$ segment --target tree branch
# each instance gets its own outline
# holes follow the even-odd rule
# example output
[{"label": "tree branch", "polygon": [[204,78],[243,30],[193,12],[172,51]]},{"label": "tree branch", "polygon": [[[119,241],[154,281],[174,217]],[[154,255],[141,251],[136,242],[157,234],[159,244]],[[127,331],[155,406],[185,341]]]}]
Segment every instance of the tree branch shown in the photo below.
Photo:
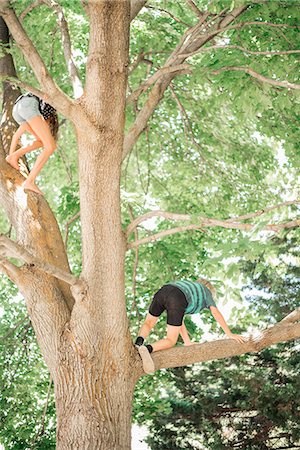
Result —
[{"label": "tree branch", "polygon": [[[209,13],[205,13],[196,25],[186,30],[180,41],[166,62],[164,67],[177,66],[185,61],[185,58],[180,55],[184,52],[189,53],[198,50],[216,35],[222,32],[225,28],[248,8],[248,6],[241,6],[233,10],[224,18],[213,25],[215,29],[212,33],[210,29],[201,34],[202,29]],[[168,73],[158,79],[151,90],[146,101],[137,116],[133,124],[127,133],[124,139],[123,158],[129,153],[140,135],[145,128],[149,119],[163,96],[165,91],[176,74],[177,73]]]},{"label": "tree branch", "polygon": [[0,271],[3,273],[10,279],[17,284],[17,279],[20,274],[20,271],[18,267],[17,267],[5,258],[1,256],[1,252],[0,255]]},{"label": "tree branch", "polygon": [[195,14],[200,18],[202,18],[202,17],[204,13],[202,13],[192,0],[186,0],[187,3]]},{"label": "tree branch", "polygon": [[130,18],[131,22],[137,15],[143,7],[147,2],[147,0],[131,0],[131,5]]},{"label": "tree branch", "polygon": [[[222,220],[210,218],[199,216],[199,222],[205,225],[201,226],[208,226],[214,224],[221,227],[223,223],[225,228],[231,228],[229,224],[232,223],[235,225],[245,225],[250,228],[244,228],[246,229],[250,229],[257,225],[247,224],[239,224],[239,221],[260,216],[266,213],[284,206],[295,205],[300,204],[300,200],[295,200],[291,201],[287,201],[255,212],[244,215],[238,216],[234,218],[230,218],[226,220]],[[187,221],[195,217],[188,214],[179,214],[158,210],[156,211],[151,211],[137,218],[129,224],[125,232],[127,237],[128,237],[133,230],[141,223],[153,217],[162,217],[166,219],[173,220]],[[276,225],[271,226],[280,226],[280,224]]]},{"label": "tree branch", "polygon": [[4,235],[0,235],[0,254],[6,257],[14,257],[20,259],[24,261],[28,264],[32,264],[40,270],[57,278],[67,283],[72,286],[76,286],[84,284],[81,280],[69,273],[51,264],[42,261],[34,256],[21,246]]},{"label": "tree branch", "polygon": [[0,336],[0,339],[4,342],[5,342],[7,338],[11,336],[19,327],[21,325],[26,321],[28,321],[28,317],[25,317],[22,319],[12,328],[3,336]]},{"label": "tree branch", "polygon": [[248,54],[255,55],[261,55],[274,56],[292,54],[299,54],[300,50],[275,51],[252,51],[238,45],[212,45],[214,46],[206,47],[202,48],[194,52],[183,54],[180,55],[183,57],[188,58],[197,54],[213,50],[224,49],[235,49],[240,50]]},{"label": "tree branch", "polygon": [[73,104],[72,100],[58,87],[52,78],[47,69],[44,62],[40,56],[26,32],[17,17],[13,9],[9,7],[6,1],[2,0],[0,3],[0,12],[8,26],[18,46],[21,50],[34,72],[39,83],[47,94],[47,99],[44,99],[52,104],[57,110],[67,117],[70,117],[70,109]]},{"label": "tree branch", "polygon": [[[132,285],[133,297],[133,301],[131,307],[130,312],[132,315],[133,309],[135,309],[137,314],[138,324],[140,327],[141,316],[136,301],[136,279],[137,271],[139,260],[139,252],[138,245],[135,250],[135,259],[133,269],[133,281]],[[134,220],[133,213],[131,206],[129,206],[129,212],[131,220]],[[138,232],[137,227],[134,231],[135,236],[135,240],[138,240]]]},{"label": "tree branch", "polygon": [[63,51],[69,75],[73,88],[74,98],[79,98],[83,92],[83,88],[79,73],[75,64],[72,53],[72,48],[70,35],[68,25],[64,15],[63,9],[56,1],[52,0],[43,0],[43,3],[49,7],[54,10],[57,16],[57,22],[59,27],[61,31]]},{"label": "tree branch", "polygon": [[197,141],[196,141],[191,123],[187,113],[184,107],[176,93],[172,84],[171,82],[169,86],[169,87],[171,91],[172,95],[176,102],[179,108],[180,113],[183,121],[183,125],[186,121],[188,131],[191,137],[191,139],[196,148],[198,148],[200,158],[204,164],[206,161],[202,154],[202,150],[201,147]]},{"label": "tree branch", "polygon": [[26,16],[27,15],[34,9],[39,6],[42,5],[44,0],[35,0],[35,1],[31,3],[28,7],[23,10],[23,11],[19,16],[19,20],[22,22]]},{"label": "tree branch", "polygon": [[251,336],[246,343],[241,344],[234,340],[226,339],[209,342],[188,347],[178,347],[167,350],[155,352],[153,358],[156,370],[164,368],[178,367],[210,360],[222,359],[247,353],[259,352],[263,349],[275,344],[296,339],[300,337],[300,323],[281,322],[260,332],[258,336]]},{"label": "tree branch", "polygon": [[145,82],[140,85],[138,89],[137,89],[128,96],[126,100],[126,104],[129,104],[133,102],[144,92],[161,77],[164,75],[171,73],[184,74],[191,73],[191,67],[187,64],[181,64],[181,65],[170,67],[164,67],[160,69],[154,74],[148,78]]},{"label": "tree branch", "polygon": [[[201,218],[200,224],[192,224],[190,225],[177,227],[159,232],[150,236],[143,238],[133,242],[128,243],[127,248],[130,249],[135,247],[146,243],[153,242],[163,237],[177,233],[189,230],[200,230],[204,232],[203,228],[210,227],[219,227],[233,229],[238,229],[246,231],[254,230],[257,225],[247,224],[242,224],[236,223],[217,220],[218,219]],[[270,224],[265,226],[260,230],[277,232],[283,229],[287,229],[296,227],[300,226],[300,219],[293,221],[277,224]]]},{"label": "tree branch", "polygon": [[140,245],[151,242],[154,242],[163,237],[177,233],[189,230],[199,230],[203,231],[202,228],[202,224],[198,225],[193,224],[191,225],[182,226],[162,231],[147,237],[136,240],[133,242],[128,243],[127,248],[129,249],[138,247]]},{"label": "tree branch", "polygon": [[151,6],[146,6],[146,8],[151,9],[162,12],[170,16],[173,20],[186,26],[186,27],[190,27],[190,25],[178,18],[168,11],[162,8]]},{"label": "tree branch", "polygon": [[41,98],[45,98],[46,97],[46,93],[36,88],[25,82],[21,81],[18,79],[10,76],[8,77],[4,76],[0,76],[0,79],[4,81],[7,81],[10,85],[19,87],[24,89],[27,91],[29,91],[34,94]]},{"label": "tree branch", "polygon": [[272,85],[275,86],[294,89],[300,89],[300,85],[298,84],[291,83],[287,81],[277,81],[266,77],[256,72],[252,69],[251,68],[243,67],[227,66],[229,67],[224,67],[215,71],[211,72],[215,75],[217,75],[221,72],[226,71],[242,71],[248,74],[262,82],[264,82]]},{"label": "tree branch", "polygon": [[65,241],[65,248],[67,248],[68,239],[69,233],[69,227],[71,224],[72,223],[80,217],[80,211],[78,211],[66,224]]}]

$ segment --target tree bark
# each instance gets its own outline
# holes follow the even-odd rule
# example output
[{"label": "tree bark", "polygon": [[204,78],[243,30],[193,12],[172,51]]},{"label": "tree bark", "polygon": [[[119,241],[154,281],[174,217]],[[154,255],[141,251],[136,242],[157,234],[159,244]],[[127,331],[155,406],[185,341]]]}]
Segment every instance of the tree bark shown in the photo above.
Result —
[{"label": "tree bark", "polygon": [[68,335],[64,338],[66,349],[62,343],[62,351],[55,379],[55,394],[57,417],[57,450],[105,450],[109,449],[124,450],[131,450],[131,409],[134,385],[130,372],[131,368],[128,359],[117,366],[115,357],[119,349],[117,347],[113,353],[110,342],[102,345],[100,352],[94,354],[94,358],[86,358],[75,345],[71,350],[68,341],[72,338]]}]

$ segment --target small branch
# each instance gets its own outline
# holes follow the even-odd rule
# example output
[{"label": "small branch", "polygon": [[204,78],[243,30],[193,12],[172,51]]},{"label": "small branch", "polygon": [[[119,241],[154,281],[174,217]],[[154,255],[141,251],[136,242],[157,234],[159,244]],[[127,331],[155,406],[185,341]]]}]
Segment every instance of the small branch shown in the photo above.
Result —
[{"label": "small branch", "polygon": [[233,218],[227,219],[227,222],[234,222],[248,219],[260,216],[266,213],[280,208],[284,206],[295,205],[300,205],[300,200],[295,199],[297,200],[288,201],[277,204],[270,207],[265,208],[261,210],[256,211],[256,212],[243,215]]},{"label": "small branch", "polygon": [[172,84],[171,82],[169,86],[172,93],[172,95],[176,102],[179,108],[183,122],[186,121],[187,123],[187,127],[191,137],[193,143],[199,151],[199,156],[203,163],[207,162],[206,161],[204,157],[202,155],[202,151],[201,147],[196,140],[193,131],[188,115],[184,107],[176,93]]},{"label": "small branch", "polygon": [[[139,259],[139,252],[138,245],[135,250],[135,258],[133,270],[133,283],[132,287],[133,293],[133,300],[131,308],[131,314],[134,308],[135,309],[137,313],[138,322],[140,325],[140,318],[141,320],[139,309],[137,306],[136,299],[136,277]],[[131,220],[134,220],[133,211],[132,213],[132,209],[129,205],[129,212]],[[138,231],[136,227],[134,231],[135,237],[135,241],[139,240],[138,239]]]},{"label": "small branch", "polygon": [[34,9],[39,6],[43,4],[43,0],[37,0],[33,2],[19,15],[19,20],[22,22],[26,16],[27,15]]},{"label": "small branch", "polygon": [[147,79],[141,86],[128,96],[126,100],[126,104],[132,103],[133,102],[144,92],[161,77],[167,74],[173,73],[182,74],[191,73],[191,69],[189,65],[190,64],[183,64],[179,65],[170,67],[165,67],[160,69],[154,74]]},{"label": "small branch", "polygon": [[187,3],[195,14],[200,18],[202,18],[202,17],[204,13],[202,13],[192,0],[186,0]]},{"label": "small branch", "polygon": [[71,224],[72,223],[80,217],[80,211],[79,211],[66,223],[66,227],[65,242],[65,248],[67,248],[68,239],[69,231],[69,227]]},{"label": "small branch", "polygon": [[212,50],[225,49],[236,49],[244,52],[251,55],[263,55],[274,56],[292,54],[299,54],[300,50],[275,51],[251,51],[241,46],[235,45],[212,45],[214,46],[206,47],[202,48],[194,52],[189,53],[181,54],[181,57],[188,58],[197,54],[207,52]]},{"label": "small branch", "polygon": [[203,231],[202,228],[203,228],[202,224],[200,225],[195,225],[194,224],[190,225],[182,226],[162,231],[155,234],[138,240],[133,242],[128,243],[127,247],[128,249],[135,248],[140,245],[151,242],[154,242],[163,237],[177,233],[189,230],[199,230]]},{"label": "small branch", "polygon": [[287,88],[296,89],[300,89],[300,85],[298,84],[291,83],[287,81],[278,81],[265,77],[262,75],[256,72],[253,69],[244,67],[227,66],[229,67],[224,67],[215,71],[212,72],[212,74],[217,75],[221,72],[226,71],[242,71],[248,74],[262,82],[263,82],[276,86]]},{"label": "small branch", "polygon": [[28,264],[31,264],[35,266],[40,270],[53,276],[60,280],[64,281],[72,286],[82,285],[83,282],[76,277],[69,273],[64,271],[53,265],[42,261],[34,256],[21,246],[4,235],[0,235],[0,252],[3,256],[8,257],[14,257],[20,259],[24,261]]},{"label": "small branch", "polygon": [[147,4],[146,8],[151,9],[162,12],[164,13],[170,17],[175,21],[184,25],[189,28],[190,26],[190,25],[178,18],[168,11],[162,8],[151,6],[150,5],[148,6]]},{"label": "small branch", "polygon": [[53,382],[51,375],[50,377],[48,387],[48,389],[46,401],[42,417],[40,430],[37,432],[34,438],[30,444],[30,447],[34,446],[33,445],[38,439],[40,437],[44,434],[45,430],[45,422],[46,414],[50,397],[51,391],[52,382]]},{"label": "small branch", "polygon": [[65,18],[64,14],[63,9],[56,1],[52,0],[43,0],[43,3],[47,5],[50,8],[54,10],[57,16],[57,22],[61,32],[63,50],[68,72],[73,87],[74,99],[79,98],[83,92],[83,88],[79,73],[74,61],[72,53],[72,48],[71,41],[68,24]]},{"label": "small branch", "polygon": [[24,89],[36,95],[40,98],[44,99],[48,96],[45,93],[38,89],[32,86],[27,83],[23,82],[16,78],[11,77],[7,78],[5,77],[1,77],[1,80],[6,81],[13,86],[16,86]]},{"label": "small branch", "polygon": [[19,327],[21,325],[26,321],[28,320],[28,317],[26,317],[22,319],[11,329],[3,336],[0,336],[0,338],[3,342],[4,341],[14,333]]},{"label": "small branch", "polygon": [[16,282],[17,277],[20,275],[20,269],[5,258],[4,259],[1,255],[1,245],[0,248],[0,271],[13,281]]}]

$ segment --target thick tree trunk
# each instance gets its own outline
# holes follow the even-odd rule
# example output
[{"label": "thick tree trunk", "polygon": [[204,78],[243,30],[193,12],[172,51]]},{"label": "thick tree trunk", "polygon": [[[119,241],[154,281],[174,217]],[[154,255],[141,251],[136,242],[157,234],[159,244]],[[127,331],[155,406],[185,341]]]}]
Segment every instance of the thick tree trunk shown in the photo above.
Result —
[{"label": "thick tree trunk", "polygon": [[120,366],[111,346],[107,345],[102,347],[102,351],[92,359],[85,358],[73,349],[66,352],[60,362],[55,379],[55,393],[57,417],[57,450],[73,450],[77,449],[84,450],[131,450],[131,408],[133,392],[133,382],[130,374],[129,359],[122,359],[123,371],[120,371]]}]

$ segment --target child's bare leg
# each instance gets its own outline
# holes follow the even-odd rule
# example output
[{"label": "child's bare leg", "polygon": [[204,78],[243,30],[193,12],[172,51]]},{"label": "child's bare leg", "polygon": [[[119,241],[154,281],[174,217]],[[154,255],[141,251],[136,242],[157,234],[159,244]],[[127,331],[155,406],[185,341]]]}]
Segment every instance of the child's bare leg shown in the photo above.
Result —
[{"label": "child's bare leg", "polygon": [[27,153],[43,146],[43,144],[40,140],[36,140],[31,144],[25,147],[23,147],[16,151],[6,157],[6,161],[13,167],[17,170],[21,170],[18,164],[18,159]]},{"label": "child's bare leg", "polygon": [[138,336],[140,336],[144,338],[145,339],[150,333],[150,332],[157,322],[158,321],[158,317],[152,316],[149,312],[146,317],[145,321],[141,327],[139,331]]},{"label": "child's bare leg", "polygon": [[10,155],[15,151],[18,144],[18,142],[21,136],[26,130],[26,122],[22,123],[14,134],[11,142],[9,154]]},{"label": "child's bare leg", "polygon": [[36,192],[41,193],[41,192],[35,184],[35,180],[37,176],[45,164],[56,148],[56,143],[51,133],[49,126],[45,120],[40,116],[36,116],[28,121],[29,124],[33,131],[38,137],[42,141],[44,149],[42,153],[38,157],[27,179],[23,185],[25,190],[26,189],[32,190]]},{"label": "child's bare leg", "polygon": [[153,352],[173,347],[176,343],[177,342],[180,330],[181,327],[179,326],[167,325],[167,337],[156,342],[152,344],[151,345],[153,349]]},{"label": "child's bare leg", "polygon": [[[27,122],[23,122],[18,129],[14,135],[11,143],[9,155],[6,157],[6,161],[13,167],[17,170],[20,170],[18,163],[18,159],[28,152],[36,149],[42,147],[43,144],[31,127]],[[15,150],[17,146],[19,140],[22,134],[26,132],[32,134],[37,139],[33,143],[16,151]]]}]

